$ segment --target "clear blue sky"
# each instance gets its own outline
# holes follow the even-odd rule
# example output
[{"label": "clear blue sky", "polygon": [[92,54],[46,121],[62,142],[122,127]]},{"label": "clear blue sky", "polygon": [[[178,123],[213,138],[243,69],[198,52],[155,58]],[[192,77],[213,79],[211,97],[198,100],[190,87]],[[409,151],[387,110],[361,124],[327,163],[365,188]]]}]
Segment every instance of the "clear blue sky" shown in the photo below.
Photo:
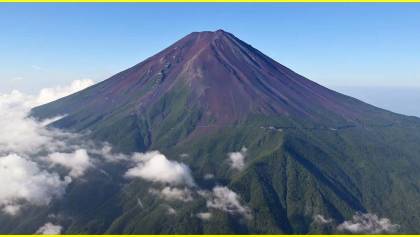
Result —
[{"label": "clear blue sky", "polygon": [[0,92],[5,92],[13,88],[31,92],[43,87],[66,83],[75,79],[89,78],[100,81],[115,73],[133,65],[156,53],[190,32],[196,31],[224,29],[234,34],[276,60],[309,78],[329,87],[351,86],[381,86],[420,87],[420,4],[229,4],[225,3],[221,4],[88,4],[4,4],[0,5]]}]

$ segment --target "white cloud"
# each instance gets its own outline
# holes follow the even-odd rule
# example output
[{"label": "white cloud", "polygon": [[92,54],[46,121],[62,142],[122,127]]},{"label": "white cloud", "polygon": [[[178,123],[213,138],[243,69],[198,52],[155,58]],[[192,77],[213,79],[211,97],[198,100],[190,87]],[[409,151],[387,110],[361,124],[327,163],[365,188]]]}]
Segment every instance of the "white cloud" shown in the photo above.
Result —
[{"label": "white cloud", "polygon": [[324,217],[323,215],[318,214],[314,216],[314,222],[320,224],[328,224],[333,222],[333,219]]},{"label": "white cloud", "polygon": [[64,192],[67,185],[71,179],[61,180],[58,174],[41,170],[36,163],[23,158],[15,154],[0,157],[0,206],[2,210],[9,214],[17,214],[20,208],[22,201],[25,201],[35,205],[48,205],[52,198],[61,196]]},{"label": "white cloud", "polygon": [[45,127],[58,118],[49,119],[44,121],[37,121],[29,116],[31,108],[45,101],[47,97],[51,99],[67,95],[92,83],[87,81],[76,81],[69,86],[56,89],[46,89],[37,96],[26,95],[15,90],[7,94],[0,94],[0,177],[0,210],[12,215],[18,214],[23,206],[28,203],[34,205],[47,205],[52,198],[61,196],[64,192],[67,185],[72,179],[64,174],[60,177],[57,173],[48,171],[47,167],[42,167],[41,155],[50,158],[51,161],[69,168],[71,176],[79,177],[90,164],[86,151],[77,150],[84,146],[89,146],[86,142],[81,140],[79,135],[69,133]]},{"label": "white cloud", "polygon": [[94,81],[90,79],[86,79],[82,80],[78,80],[72,81],[70,85],[66,86],[59,86],[52,88],[46,88],[42,89],[35,100],[35,105],[41,105],[58,99],[69,95],[84,89],[94,84]]},{"label": "white cloud", "polygon": [[27,117],[29,112],[30,107],[29,106],[31,102],[27,102],[29,97],[17,91],[12,91],[11,93],[0,95],[0,124],[3,126],[0,126],[0,152],[28,152],[39,149],[43,145],[52,141],[51,133],[42,126],[42,124],[31,118]]},{"label": "white cloud", "polygon": [[240,197],[234,192],[228,188],[220,186],[213,187],[212,193],[206,192],[199,192],[207,198],[207,207],[212,208],[218,209],[230,213],[237,213],[242,215],[249,219],[252,218],[250,209],[248,207],[241,205],[240,201]]},{"label": "white cloud", "polygon": [[202,213],[198,213],[197,216],[199,218],[203,220],[209,220],[212,216],[213,215],[209,212],[200,212]]},{"label": "white cloud", "polygon": [[[18,155],[36,153],[42,150],[50,150],[57,149],[57,145],[62,147],[67,145],[63,140],[71,138],[76,138],[74,134],[67,133],[54,129],[46,128],[45,126],[63,117],[64,115],[48,119],[40,122],[28,116],[32,107],[38,105],[36,101],[39,101],[41,96],[36,97],[24,94],[15,90],[7,94],[0,94],[0,124],[3,126],[0,126],[0,155],[4,154],[15,153],[20,154]],[[73,91],[79,88],[82,88],[86,82],[75,81],[69,87]]]},{"label": "white cloud", "polygon": [[14,90],[9,93],[3,94],[0,95],[0,105],[17,106],[19,107],[13,109],[18,110],[21,112],[28,113],[31,108],[53,101],[77,92],[86,88],[94,84],[94,80],[86,79],[84,80],[78,80],[72,81],[70,85],[64,86],[59,86],[51,88],[42,88],[36,96],[32,95],[27,95],[17,90]]},{"label": "white cloud", "polygon": [[339,231],[352,233],[359,234],[373,234],[390,233],[394,233],[398,231],[399,225],[390,223],[392,222],[387,218],[379,218],[376,214],[366,213],[356,213],[351,220],[345,221],[336,227]]},{"label": "white cloud", "polygon": [[91,162],[88,154],[86,150],[84,149],[79,149],[71,153],[65,153],[55,152],[51,154],[50,154],[44,159],[53,164],[57,164],[69,169],[70,170],[70,174],[69,175],[73,177],[79,177],[83,175],[88,168],[93,166]]},{"label": "white cloud", "polygon": [[195,186],[195,183],[191,175],[191,171],[185,164],[174,161],[168,160],[165,155],[162,154],[158,151],[150,151],[152,152],[140,153],[135,153],[132,158],[136,165],[128,170],[125,175],[127,177],[139,177],[153,182],[168,183],[166,184],[180,185],[184,184],[190,186]]},{"label": "white cloud", "polygon": [[47,124],[57,120],[60,116],[40,122],[28,116],[32,107],[57,99],[77,91],[93,83],[91,80],[79,80],[72,82],[71,86],[42,89],[38,96],[33,96],[27,95],[15,90],[10,93],[0,95],[0,125],[0,153],[15,152],[19,154],[25,152],[38,151],[44,146],[51,147],[51,143],[56,141],[57,131],[44,128]]},{"label": "white cloud", "polygon": [[56,235],[61,234],[62,230],[62,226],[58,225],[55,225],[49,222],[39,228],[36,232],[36,234],[52,235]]},{"label": "white cloud", "polygon": [[176,210],[173,208],[169,206],[168,205],[167,213],[170,215],[175,215],[176,214]]},{"label": "white cloud", "polygon": [[232,169],[243,170],[245,166],[245,156],[246,158],[247,149],[246,147],[242,147],[241,151],[228,153],[228,156],[230,164]]},{"label": "white cloud", "polygon": [[17,213],[18,215],[21,209],[21,206],[17,204],[8,204],[4,206],[3,211],[7,214],[13,216],[17,215]]},{"label": "white cloud", "polygon": [[171,187],[166,187],[161,190],[151,189],[148,191],[151,193],[159,196],[159,197],[168,201],[181,201],[188,202],[193,200],[192,193],[190,189],[186,188],[180,189],[181,188]]}]

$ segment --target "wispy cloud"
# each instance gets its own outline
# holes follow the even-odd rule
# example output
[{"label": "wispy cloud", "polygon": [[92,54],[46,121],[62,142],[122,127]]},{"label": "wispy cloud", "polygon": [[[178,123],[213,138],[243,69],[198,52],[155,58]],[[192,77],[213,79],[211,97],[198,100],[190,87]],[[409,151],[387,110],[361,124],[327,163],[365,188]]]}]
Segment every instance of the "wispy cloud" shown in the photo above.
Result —
[{"label": "wispy cloud", "polygon": [[162,190],[152,189],[149,190],[149,192],[158,196],[163,199],[167,200],[168,201],[179,201],[188,202],[193,200],[192,193],[191,189],[185,188],[168,187],[164,187]]}]

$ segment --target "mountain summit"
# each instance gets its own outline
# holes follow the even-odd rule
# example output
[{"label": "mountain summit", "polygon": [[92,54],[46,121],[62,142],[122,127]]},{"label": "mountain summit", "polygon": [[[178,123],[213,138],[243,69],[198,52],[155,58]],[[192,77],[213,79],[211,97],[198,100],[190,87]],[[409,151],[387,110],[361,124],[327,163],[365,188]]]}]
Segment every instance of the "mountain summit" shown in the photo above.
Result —
[{"label": "mountain summit", "polygon": [[[39,119],[67,115],[50,125],[65,130],[85,133],[94,140],[108,142],[119,152],[140,152],[158,150],[172,159],[188,165],[199,187],[214,188],[222,197],[241,198],[247,208],[239,209],[250,218],[237,218],[229,209],[238,204],[231,204],[222,211],[205,212],[206,201],[191,199],[185,204],[172,204],[178,208],[172,218],[166,218],[168,204],[149,195],[153,184],[139,181],[115,184],[119,179],[99,179],[93,176],[97,183],[87,182],[73,188],[73,192],[61,205],[65,210],[87,190],[103,188],[96,193],[108,193],[106,187],[112,186],[112,198],[91,200],[97,204],[86,212],[77,210],[72,214],[73,222],[67,233],[309,233],[333,233],[351,231],[345,226],[365,220],[370,223],[380,223],[378,229],[366,231],[371,233],[388,232],[392,227],[399,226],[399,231],[406,233],[419,232],[420,214],[420,174],[420,123],[419,119],[389,112],[328,89],[290,70],[229,33],[219,30],[214,32],[193,32],[152,57],[93,86],[72,95],[33,109],[31,114]],[[139,196],[147,206],[134,212],[130,205],[140,202]],[[218,199],[206,204],[220,207]],[[231,189],[223,189],[216,185],[223,185]],[[115,167],[107,167],[115,173]]]}]

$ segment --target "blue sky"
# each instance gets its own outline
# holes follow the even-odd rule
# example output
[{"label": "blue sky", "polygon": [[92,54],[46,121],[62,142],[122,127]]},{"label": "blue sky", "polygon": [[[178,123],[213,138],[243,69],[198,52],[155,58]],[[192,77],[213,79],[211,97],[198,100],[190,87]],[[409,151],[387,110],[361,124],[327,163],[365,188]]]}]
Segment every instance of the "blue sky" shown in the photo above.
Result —
[{"label": "blue sky", "polygon": [[78,4],[57,3],[53,4],[4,4],[0,5],[0,66],[0,92],[5,92],[15,88],[27,92],[34,92],[44,87],[67,83],[73,80],[89,78],[98,81],[131,66],[156,53],[190,32],[195,31],[224,29],[234,34],[284,65],[323,85],[334,88],[354,86],[373,87],[420,87],[420,4],[356,4],[344,3],[326,4],[289,3],[267,4],[230,4],[226,3],[212,4],[203,3],[187,4],[118,4],[114,3],[92,4],[88,3]]}]

